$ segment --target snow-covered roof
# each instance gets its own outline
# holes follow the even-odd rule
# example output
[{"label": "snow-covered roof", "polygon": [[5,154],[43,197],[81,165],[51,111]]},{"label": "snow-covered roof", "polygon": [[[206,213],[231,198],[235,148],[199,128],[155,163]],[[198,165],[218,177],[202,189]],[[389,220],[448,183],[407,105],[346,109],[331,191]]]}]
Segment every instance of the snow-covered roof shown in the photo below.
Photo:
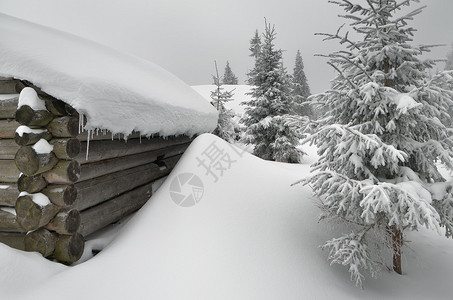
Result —
[{"label": "snow-covered roof", "polygon": [[158,133],[163,136],[182,134],[191,135],[214,130],[217,124],[217,113],[215,109],[180,79],[162,68],[150,62],[109,48],[70,34],[5,15],[0,13],[0,76],[11,76],[23,80],[28,80],[45,92],[71,105],[88,119],[87,129],[99,128],[109,130],[115,133],[128,134],[134,130],[146,135]]}]

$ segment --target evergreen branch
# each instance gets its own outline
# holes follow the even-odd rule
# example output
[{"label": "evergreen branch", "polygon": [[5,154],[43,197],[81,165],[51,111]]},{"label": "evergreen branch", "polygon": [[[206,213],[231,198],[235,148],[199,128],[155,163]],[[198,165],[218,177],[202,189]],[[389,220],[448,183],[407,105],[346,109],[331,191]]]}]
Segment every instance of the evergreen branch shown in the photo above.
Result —
[{"label": "evergreen branch", "polygon": [[345,76],[341,70],[332,63],[331,62],[327,62],[327,64],[328,64],[334,68],[336,70],[337,70],[342,77],[350,84],[353,89],[358,89],[358,88],[352,81],[351,82],[349,78]]}]

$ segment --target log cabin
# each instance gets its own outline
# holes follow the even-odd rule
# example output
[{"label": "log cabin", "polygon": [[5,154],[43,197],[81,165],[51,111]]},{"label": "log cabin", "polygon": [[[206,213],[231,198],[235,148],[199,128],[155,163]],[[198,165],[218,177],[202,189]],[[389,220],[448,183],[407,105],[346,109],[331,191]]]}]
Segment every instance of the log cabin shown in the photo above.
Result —
[{"label": "log cabin", "polygon": [[[5,55],[0,57],[0,242],[20,250],[40,252],[46,258],[67,264],[75,263],[82,256],[85,241],[89,235],[135,212],[148,201],[160,180],[170,173],[194,137],[200,133],[212,131],[217,124],[217,113],[204,99],[169,73],[143,60],[126,55],[85,40],[58,31],[0,14],[0,48]],[[126,80],[124,73],[136,79]],[[122,67],[115,71],[115,64]]]}]

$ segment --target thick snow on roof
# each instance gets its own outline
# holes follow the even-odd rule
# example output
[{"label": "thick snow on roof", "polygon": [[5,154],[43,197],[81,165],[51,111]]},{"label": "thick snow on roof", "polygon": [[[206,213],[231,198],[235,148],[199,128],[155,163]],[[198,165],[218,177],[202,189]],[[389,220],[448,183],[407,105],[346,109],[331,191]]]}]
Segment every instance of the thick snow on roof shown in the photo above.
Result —
[{"label": "thick snow on roof", "polygon": [[158,133],[164,136],[179,134],[191,135],[214,130],[217,124],[217,113],[214,108],[182,81],[167,71],[148,61],[128,55],[73,35],[8,16],[0,13],[0,76],[10,76],[31,82],[47,93],[68,103],[88,118],[87,128],[98,128],[107,129],[115,133],[127,134],[134,130],[139,131],[144,135]]}]

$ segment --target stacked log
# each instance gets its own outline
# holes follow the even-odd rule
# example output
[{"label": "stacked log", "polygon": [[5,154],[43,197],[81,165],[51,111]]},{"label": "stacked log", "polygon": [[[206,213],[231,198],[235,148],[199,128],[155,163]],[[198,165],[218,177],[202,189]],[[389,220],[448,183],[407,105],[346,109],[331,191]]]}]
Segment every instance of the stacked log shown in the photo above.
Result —
[{"label": "stacked log", "polygon": [[[70,265],[81,257],[84,247],[84,239],[92,233],[138,210],[151,196],[153,183],[159,179],[168,175],[191,141],[189,137],[151,138],[141,138],[140,133],[134,133],[127,137],[105,131],[97,132],[80,132],[80,120],[84,120],[75,109],[65,103],[50,96],[28,82],[7,78],[0,86],[0,93],[28,87],[34,88],[46,109],[37,109],[27,105],[22,105],[18,108],[18,98],[16,94],[7,100],[0,100],[0,207],[0,241],[15,248],[39,252],[44,256]],[[42,151],[42,144],[48,151]]]}]

